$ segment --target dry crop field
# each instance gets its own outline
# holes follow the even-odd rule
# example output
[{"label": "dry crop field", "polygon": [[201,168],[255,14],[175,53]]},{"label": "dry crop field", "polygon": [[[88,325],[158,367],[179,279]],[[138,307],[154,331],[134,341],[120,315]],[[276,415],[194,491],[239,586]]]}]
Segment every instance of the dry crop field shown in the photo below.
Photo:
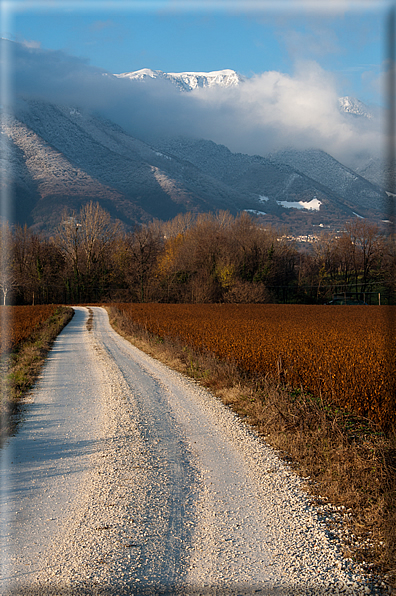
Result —
[{"label": "dry crop field", "polygon": [[250,373],[276,378],[283,384],[309,391],[326,402],[355,412],[385,426],[395,418],[393,398],[394,382],[396,377],[395,354],[396,341],[389,328],[396,313],[396,307],[283,305],[197,305],[175,304],[113,304],[129,318],[158,336],[176,338],[200,351],[208,351],[220,358],[232,360],[241,368]]},{"label": "dry crop field", "polygon": [[12,350],[22,341],[28,338],[36,328],[53,315],[57,307],[56,305],[37,305],[35,306],[0,306],[0,346],[1,354]]}]

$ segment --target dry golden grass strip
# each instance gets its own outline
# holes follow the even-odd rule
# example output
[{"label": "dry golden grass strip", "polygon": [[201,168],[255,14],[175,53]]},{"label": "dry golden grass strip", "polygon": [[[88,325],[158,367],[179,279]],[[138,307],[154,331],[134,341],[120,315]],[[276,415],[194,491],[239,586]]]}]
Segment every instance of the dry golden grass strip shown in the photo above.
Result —
[{"label": "dry golden grass strip", "polygon": [[11,351],[18,346],[18,344],[29,337],[34,331],[38,327],[52,315],[53,315],[57,307],[56,305],[39,305],[33,306],[30,305],[26,306],[0,306],[0,315],[2,323],[0,330],[0,354]]},{"label": "dry golden grass strip", "polygon": [[367,417],[384,428],[396,422],[394,399],[396,370],[395,361],[395,339],[387,330],[396,307],[281,305],[216,305],[118,304],[119,309],[150,332],[162,337],[168,336],[179,339],[199,350],[210,352],[220,358],[229,360],[247,372],[280,380],[283,384],[304,389],[323,401],[353,411],[360,416]]}]

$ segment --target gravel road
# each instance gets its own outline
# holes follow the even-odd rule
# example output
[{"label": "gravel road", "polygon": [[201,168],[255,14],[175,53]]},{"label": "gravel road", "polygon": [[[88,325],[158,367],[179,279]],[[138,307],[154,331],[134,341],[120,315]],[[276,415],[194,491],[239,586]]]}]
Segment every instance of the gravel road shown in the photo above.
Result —
[{"label": "gravel road", "polygon": [[56,341],[37,385],[32,393],[17,435],[11,437],[1,451],[2,488],[1,493],[1,595],[157,594],[206,595],[289,594],[374,594],[364,576],[347,560],[342,559],[339,542],[330,536],[323,520],[302,489],[302,481],[251,430],[207,391],[133,347],[111,329],[105,309],[95,308],[93,331],[86,330],[88,310],[75,306],[75,316]]}]

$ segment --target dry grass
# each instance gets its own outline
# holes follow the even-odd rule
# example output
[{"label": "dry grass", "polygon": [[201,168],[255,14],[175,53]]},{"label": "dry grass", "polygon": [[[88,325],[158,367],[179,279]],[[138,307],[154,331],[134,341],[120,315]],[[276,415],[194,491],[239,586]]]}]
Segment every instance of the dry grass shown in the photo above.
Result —
[{"label": "dry grass", "polygon": [[249,375],[232,363],[219,360],[209,354],[198,353],[179,342],[151,334],[134,323],[114,307],[108,307],[111,324],[134,345],[173,368],[193,378],[209,389],[257,430],[260,435],[286,459],[290,462],[301,476],[307,479],[306,487],[313,500],[322,510],[333,532],[343,537],[344,555],[360,563],[368,572],[386,579],[388,584],[396,588],[396,473],[396,444],[395,433],[391,431],[386,435],[370,421],[328,405],[297,388],[288,387],[262,377]]},{"label": "dry grass", "polygon": [[1,418],[0,439],[13,431],[13,415],[17,414],[22,398],[33,386],[44,364],[46,356],[58,334],[71,319],[74,313],[73,308],[60,306],[56,309],[55,313],[35,329],[30,336],[19,344],[1,363],[1,372],[2,378],[0,400],[0,414]]},{"label": "dry grass", "polygon": [[0,317],[1,321],[0,328],[0,356],[12,352],[22,342],[30,337],[36,328],[41,325],[55,313],[57,305],[48,305],[0,306]]},{"label": "dry grass", "polygon": [[392,319],[396,314],[396,307],[343,306],[333,309],[323,305],[265,304],[183,304],[131,303],[121,304],[111,304],[149,331],[162,337],[176,338],[199,351],[211,352],[221,359],[235,362],[242,369],[253,374],[262,375],[262,371],[285,384],[295,387],[303,386],[305,390],[342,408],[346,408],[360,416],[369,418],[384,429],[396,423],[396,406],[394,401],[396,372],[395,364],[396,344],[392,328]]},{"label": "dry grass", "polygon": [[92,308],[88,307],[88,309],[89,315],[86,323],[86,327],[89,332],[91,332],[93,327],[93,312]]}]

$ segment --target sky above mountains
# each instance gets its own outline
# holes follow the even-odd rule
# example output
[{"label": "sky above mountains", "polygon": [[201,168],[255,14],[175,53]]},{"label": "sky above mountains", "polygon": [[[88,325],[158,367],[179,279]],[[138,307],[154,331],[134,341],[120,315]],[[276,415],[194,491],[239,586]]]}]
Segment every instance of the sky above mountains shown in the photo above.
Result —
[{"label": "sky above mountains", "polygon": [[386,20],[391,3],[382,1],[326,0],[311,2],[300,0],[256,1],[240,0],[170,2],[166,0],[122,1],[59,0],[55,2],[39,0],[13,0],[2,3],[1,36],[47,50],[61,50],[69,55],[86,60],[88,64],[116,73],[148,68],[167,72],[223,70],[228,67],[248,77],[270,71],[275,71],[292,76],[301,61],[314,61],[324,70],[330,72],[336,80],[338,94],[356,96],[366,103],[381,103],[381,74],[386,66]]},{"label": "sky above mountains", "polygon": [[[85,109],[93,109],[112,119],[137,137],[150,141],[157,135],[190,134],[224,144],[234,151],[263,154],[287,146],[322,148],[341,161],[354,152],[381,148],[381,122],[375,118],[371,120],[348,117],[338,112],[338,97],[346,95],[357,97],[368,104],[386,105],[384,78],[386,73],[386,30],[390,4],[385,2],[338,0],[307,2],[297,0],[259,1],[175,2],[161,1],[64,1],[52,2],[16,0],[2,4],[1,35],[14,43],[2,42],[2,72],[8,72],[12,91],[36,96]],[[169,72],[222,70],[229,67],[250,79],[244,84],[232,89],[201,89],[183,95],[171,84],[157,80],[145,85],[135,81],[120,80],[105,74],[137,70],[145,67]]]}]

